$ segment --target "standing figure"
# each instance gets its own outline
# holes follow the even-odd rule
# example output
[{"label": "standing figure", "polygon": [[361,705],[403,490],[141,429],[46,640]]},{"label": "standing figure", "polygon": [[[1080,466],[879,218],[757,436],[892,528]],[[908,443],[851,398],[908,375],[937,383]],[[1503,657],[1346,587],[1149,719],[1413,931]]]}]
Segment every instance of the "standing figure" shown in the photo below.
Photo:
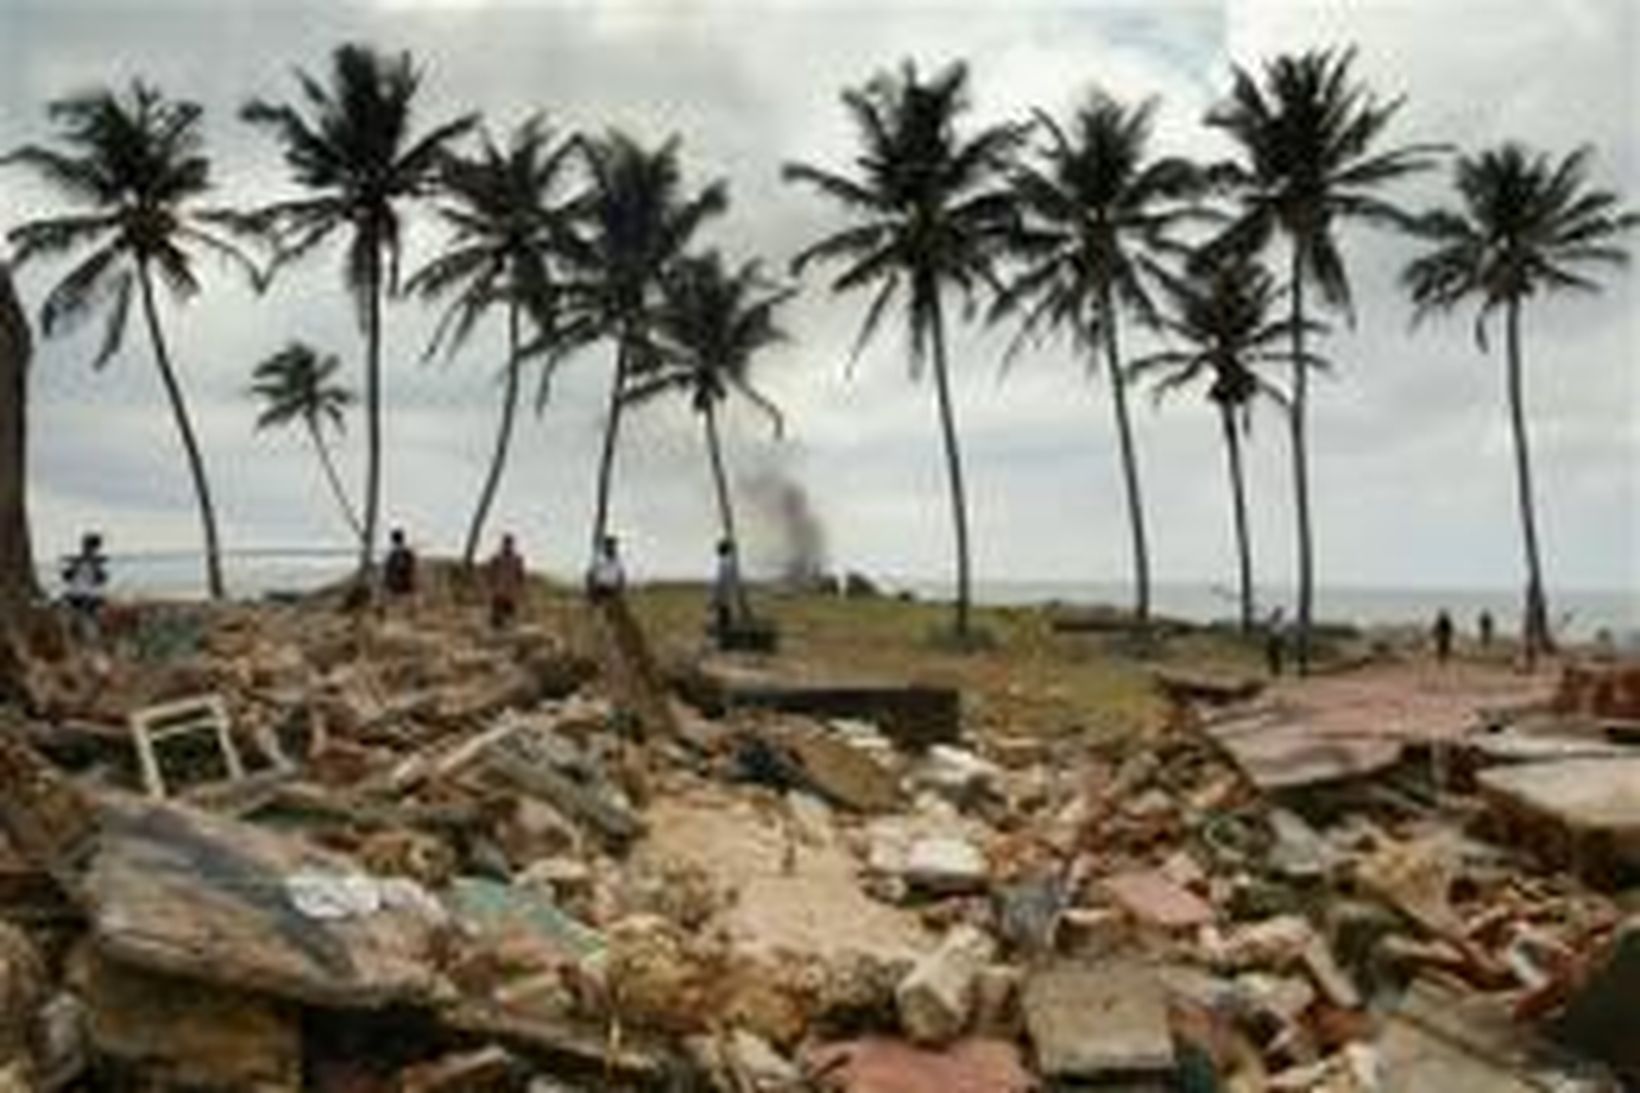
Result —
[{"label": "standing figure", "polygon": [[1451,652],[1454,632],[1454,627],[1451,617],[1445,609],[1441,609],[1438,613],[1432,628],[1432,633],[1438,662],[1444,664],[1449,660]]},{"label": "standing figure", "polygon": [[1482,650],[1489,650],[1494,640],[1495,625],[1491,611],[1483,609],[1478,617],[1477,630],[1479,644]]},{"label": "standing figure", "polygon": [[720,645],[725,644],[737,618],[740,591],[738,565],[733,547],[728,539],[720,539],[716,547],[717,567],[712,592],[712,605],[714,632]]},{"label": "standing figure", "polygon": [[597,552],[587,575],[587,593],[590,598],[596,600],[612,598],[620,595],[624,589],[625,577],[618,553],[618,541],[614,535],[605,535],[599,543]]},{"label": "standing figure", "polygon": [[415,554],[407,543],[405,532],[402,528],[394,528],[391,533],[389,551],[384,561],[383,576],[383,588],[392,599],[407,599],[415,593],[417,580],[417,562]]},{"label": "standing figure", "polygon": [[65,586],[63,601],[69,609],[74,632],[81,641],[94,641],[100,633],[104,591],[108,578],[107,557],[102,550],[102,536],[95,531],[83,534],[79,552],[65,559],[60,573]]},{"label": "standing figure", "polygon": [[1272,676],[1280,676],[1283,670],[1286,633],[1285,615],[1283,609],[1278,606],[1272,610],[1266,621],[1265,636],[1265,653],[1268,672]]},{"label": "standing figure", "polygon": [[499,629],[510,626],[517,616],[525,585],[525,566],[512,534],[504,534],[498,551],[489,562],[487,572],[488,589],[490,598],[490,619],[492,627]]}]

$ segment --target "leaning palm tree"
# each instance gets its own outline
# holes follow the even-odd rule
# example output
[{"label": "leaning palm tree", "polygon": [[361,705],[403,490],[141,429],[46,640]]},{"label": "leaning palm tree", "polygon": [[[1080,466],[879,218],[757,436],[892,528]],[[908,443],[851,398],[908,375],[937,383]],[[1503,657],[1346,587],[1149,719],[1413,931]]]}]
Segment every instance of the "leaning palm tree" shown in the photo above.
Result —
[{"label": "leaning palm tree", "polygon": [[1518,500],[1525,555],[1526,583],[1524,642],[1528,665],[1534,665],[1538,652],[1549,648],[1548,614],[1535,513],[1527,433],[1520,329],[1522,306],[1529,297],[1565,289],[1597,292],[1599,284],[1586,272],[1596,266],[1624,266],[1629,258],[1616,239],[1640,223],[1640,212],[1620,209],[1614,192],[1590,188],[1587,173],[1593,150],[1585,146],[1556,161],[1511,142],[1474,156],[1460,157],[1453,174],[1460,205],[1430,212],[1417,221],[1417,233],[1431,245],[1429,251],[1408,265],[1402,277],[1415,305],[1414,321],[1473,299],[1478,306],[1474,332],[1482,352],[1487,350],[1487,323],[1500,308],[1504,316],[1508,401],[1514,443]]},{"label": "leaning palm tree", "polygon": [[1348,220],[1404,228],[1407,217],[1378,193],[1383,185],[1432,165],[1433,146],[1419,145],[1382,149],[1382,138],[1403,100],[1379,101],[1352,73],[1355,49],[1280,56],[1264,65],[1262,85],[1250,72],[1237,66],[1230,98],[1207,115],[1207,124],[1224,130],[1240,147],[1241,160],[1216,166],[1211,175],[1236,198],[1240,210],[1218,241],[1220,247],[1250,253],[1262,250],[1277,232],[1286,240],[1292,317],[1293,371],[1289,420],[1297,538],[1297,653],[1301,672],[1308,667],[1313,613],[1314,573],[1307,444],[1307,370],[1304,365],[1308,289],[1318,289],[1321,302],[1352,316],[1350,285],[1335,229]]},{"label": "leaning palm tree", "polygon": [[612,131],[600,139],[578,141],[592,184],[581,207],[581,228],[563,241],[559,257],[567,273],[558,290],[563,320],[552,334],[551,363],[593,342],[608,338],[614,342],[615,360],[599,462],[592,536],[594,551],[606,535],[615,451],[628,382],[654,363],[650,325],[664,271],[687,250],[702,224],[727,209],[727,186],[719,180],[693,193],[685,189],[679,155],[681,140],[675,136],[650,149],[626,133]]},{"label": "leaning palm tree", "polygon": [[531,313],[544,335],[554,326],[553,256],[567,230],[577,200],[557,197],[574,143],[572,139],[556,139],[540,116],[532,116],[517,128],[504,152],[486,133],[481,151],[475,156],[446,155],[441,174],[442,190],[448,200],[438,211],[454,232],[447,249],[406,281],[405,290],[430,301],[451,297],[427,349],[432,356],[442,345],[452,353],[463,344],[479,320],[497,304],[505,307],[507,342],[502,411],[491,461],[468,530],[462,557],[463,567],[471,567],[501,480],[516,417],[523,366],[521,319]]},{"label": "leaning palm tree", "polygon": [[1052,117],[1038,111],[1037,124],[1048,137],[1035,162],[1021,163],[1014,172],[1014,190],[1022,217],[1011,245],[1022,265],[995,303],[992,319],[1018,312],[1023,336],[1043,327],[1069,332],[1077,346],[1088,354],[1090,375],[1096,373],[1099,354],[1103,352],[1115,414],[1132,540],[1136,618],[1146,620],[1150,605],[1149,559],[1138,468],[1119,346],[1119,321],[1125,311],[1145,325],[1154,325],[1156,313],[1151,290],[1160,257],[1180,249],[1175,234],[1182,221],[1199,214],[1192,201],[1199,190],[1199,172],[1185,159],[1148,155],[1155,99],[1131,108],[1096,90],[1077,112],[1067,133]]},{"label": "leaning palm tree", "polygon": [[137,80],[123,94],[101,89],[54,102],[48,108],[61,148],[26,144],[0,161],[30,166],[77,207],[76,212],[26,223],[9,232],[18,267],[38,258],[81,252],[83,257],[48,294],[41,309],[40,328],[47,337],[70,332],[101,308],[107,311],[101,343],[92,365],[99,368],[117,354],[124,340],[133,293],[139,294],[155,361],[184,448],[203,527],[207,584],[212,598],[223,594],[218,528],[203,459],[161,325],[154,283],[156,274],[179,303],[199,293],[192,250],[199,247],[225,256],[257,278],[257,270],[240,251],[209,228],[214,218],[194,208],[192,202],[210,189],[209,163],[202,149],[199,104],[167,98],[153,86]]},{"label": "leaning palm tree", "polygon": [[381,374],[382,294],[396,290],[401,238],[400,202],[426,195],[435,184],[440,157],[449,144],[476,124],[473,114],[437,126],[417,139],[411,136],[412,105],[422,77],[407,52],[388,58],[362,45],[348,44],[334,50],[329,86],[303,71],[296,74],[303,96],[299,106],[251,100],[240,113],[247,122],[269,131],[281,145],[293,179],[312,195],[274,203],[241,218],[245,227],[269,234],[278,248],[279,265],[305,255],[341,228],[350,232],[345,278],[365,336],[366,477],[359,567],[361,579],[368,575],[373,561],[380,512],[382,383]]},{"label": "leaning palm tree", "polygon": [[347,523],[356,538],[364,531],[337,473],[324,433],[327,423],[340,433],[344,428],[346,411],[356,400],[356,395],[334,379],[342,364],[335,354],[321,355],[312,346],[296,340],[255,366],[251,393],[264,403],[256,423],[257,430],[300,423],[313,445],[328,484]]},{"label": "leaning palm tree", "polygon": [[715,251],[678,261],[665,275],[662,298],[654,314],[655,350],[660,365],[654,373],[637,381],[625,394],[627,404],[639,404],[667,394],[682,393],[688,397],[694,410],[701,414],[723,538],[732,556],[738,560],[738,540],[718,429],[717,408],[732,394],[737,394],[769,418],[777,438],[783,430],[783,418],[777,407],[750,383],[749,371],[755,353],[786,338],[775,320],[775,312],[796,290],[770,287],[755,260],[730,271]]},{"label": "leaning palm tree", "polygon": [[953,63],[925,80],[909,60],[896,72],[880,72],[862,87],[844,91],[841,99],[855,125],[862,145],[854,177],[803,164],[788,164],[782,173],[787,180],[804,183],[839,204],[852,218],[848,226],[800,251],[791,264],[795,274],[814,261],[840,262],[844,267],[830,285],[837,294],[869,286],[872,298],[855,341],[854,356],[869,342],[887,311],[904,295],[911,377],[918,378],[925,363],[932,365],[950,489],[956,551],[955,635],[963,641],[969,636],[970,570],[966,500],[948,370],[943,296],[951,288],[971,302],[976,289],[994,278],[993,266],[1007,235],[1013,213],[1006,192],[999,184],[1022,134],[1014,125],[995,125],[969,135],[958,133],[957,120],[969,108],[967,66]]},{"label": "leaning palm tree", "polygon": [[[1158,402],[1171,392],[1206,381],[1206,397],[1217,409],[1226,449],[1238,564],[1240,623],[1244,635],[1255,625],[1251,538],[1248,526],[1242,451],[1242,434],[1250,431],[1253,401],[1261,395],[1285,405],[1285,395],[1260,372],[1266,365],[1290,361],[1291,318],[1274,316],[1281,290],[1268,271],[1243,256],[1227,255],[1193,265],[1186,278],[1167,278],[1162,282],[1169,306],[1159,317],[1159,329],[1177,344],[1136,359],[1128,369],[1133,377],[1154,376],[1153,394]],[[1310,358],[1307,367],[1321,367],[1320,359]]]}]

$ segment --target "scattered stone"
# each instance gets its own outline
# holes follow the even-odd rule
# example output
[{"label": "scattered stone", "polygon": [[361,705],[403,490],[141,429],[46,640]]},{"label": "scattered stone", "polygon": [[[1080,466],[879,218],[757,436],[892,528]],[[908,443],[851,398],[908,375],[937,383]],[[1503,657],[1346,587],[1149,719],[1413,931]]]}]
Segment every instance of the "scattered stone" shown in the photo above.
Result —
[{"label": "scattered stone", "polygon": [[952,836],[920,838],[911,843],[903,868],[904,879],[915,888],[933,893],[950,894],[981,891],[986,887],[988,876],[987,863],[982,853],[969,840]]},{"label": "scattered stone", "polygon": [[1173,1070],[1175,1061],[1164,990],[1153,969],[1128,957],[1115,957],[1092,963],[1062,962],[1033,973],[1026,980],[1022,1000],[1025,1022],[1041,1072],[1053,1078],[1109,1079],[1164,1076]]},{"label": "scattered stone", "polygon": [[967,1028],[974,1004],[978,977],[995,953],[995,943],[987,934],[968,926],[958,926],[949,932],[938,948],[920,960],[895,991],[902,1028],[913,1041],[924,1044],[942,1044],[957,1038]]},{"label": "scattered stone", "polygon": [[1100,887],[1112,901],[1141,924],[1169,931],[1194,929],[1215,919],[1214,907],[1158,870],[1118,874],[1104,879]]}]

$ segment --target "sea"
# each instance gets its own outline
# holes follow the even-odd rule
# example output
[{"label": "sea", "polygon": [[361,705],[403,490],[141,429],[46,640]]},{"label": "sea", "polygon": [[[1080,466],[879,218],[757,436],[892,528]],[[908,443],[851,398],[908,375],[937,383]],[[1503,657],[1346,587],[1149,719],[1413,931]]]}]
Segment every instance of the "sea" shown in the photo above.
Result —
[{"label": "sea", "polygon": [[[1520,593],[1500,588],[1374,587],[1319,585],[1315,615],[1319,620],[1364,625],[1429,625],[1438,610],[1448,610],[1461,630],[1472,631],[1481,612],[1491,612],[1500,633],[1511,632],[1519,621]],[[229,551],[224,560],[225,576],[231,595],[252,598],[272,593],[309,591],[343,578],[350,572],[356,556],[349,550],[270,550]],[[1640,589],[1550,588],[1551,611],[1557,632],[1574,641],[1606,636],[1622,647],[1640,650]],[[197,553],[180,551],[111,556],[110,587],[114,596],[187,599],[202,594],[201,564]],[[1129,586],[1115,582],[978,580],[973,588],[976,602],[987,605],[1126,605],[1132,600]],[[1238,610],[1235,590],[1223,584],[1161,581],[1152,588],[1155,613],[1201,623],[1234,618]],[[920,599],[939,600],[951,596],[949,581],[873,576],[882,589],[890,593],[909,592]],[[1287,589],[1259,589],[1257,601],[1261,616],[1279,605],[1291,616],[1293,608]],[[42,571],[43,587],[58,588],[56,572]]]}]

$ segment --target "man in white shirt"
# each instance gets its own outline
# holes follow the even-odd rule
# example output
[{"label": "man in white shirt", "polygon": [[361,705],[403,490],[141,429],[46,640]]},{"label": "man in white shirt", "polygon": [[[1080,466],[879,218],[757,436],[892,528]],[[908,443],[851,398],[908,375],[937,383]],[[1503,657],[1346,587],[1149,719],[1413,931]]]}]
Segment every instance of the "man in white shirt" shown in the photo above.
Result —
[{"label": "man in white shirt", "polygon": [[618,544],[615,536],[607,535],[602,538],[587,577],[587,592],[591,599],[603,599],[620,595],[624,589],[625,578],[618,554]]},{"label": "man in white shirt", "polygon": [[712,604],[714,631],[720,644],[723,644],[736,619],[740,593],[738,563],[731,543],[725,538],[717,543],[717,570],[712,592]]}]

